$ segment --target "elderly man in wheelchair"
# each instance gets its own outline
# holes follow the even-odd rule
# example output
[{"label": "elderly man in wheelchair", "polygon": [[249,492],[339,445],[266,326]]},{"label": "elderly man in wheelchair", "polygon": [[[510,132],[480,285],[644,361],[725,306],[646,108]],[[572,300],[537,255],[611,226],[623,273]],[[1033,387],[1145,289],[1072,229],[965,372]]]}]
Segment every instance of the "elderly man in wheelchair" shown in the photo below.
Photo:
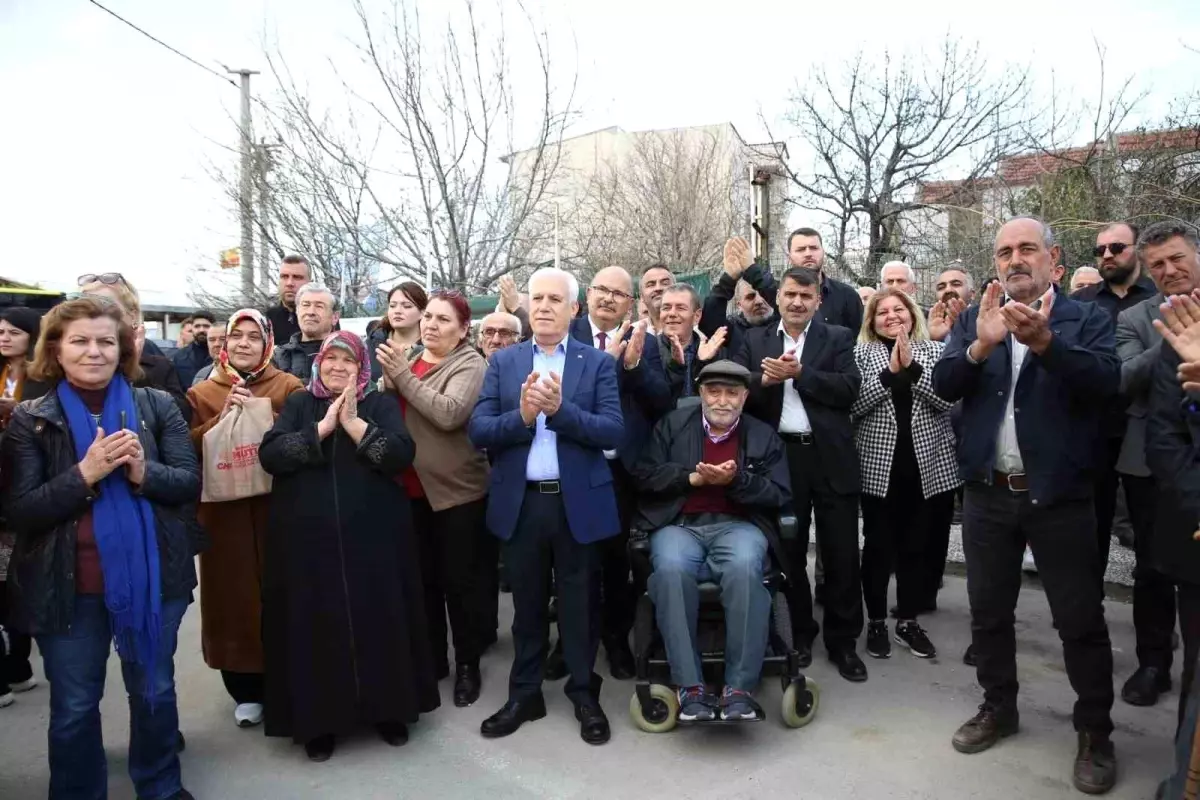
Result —
[{"label": "elderly man in wheelchair", "polygon": [[[641,598],[634,641],[639,684],[630,709],[639,727],[652,732],[668,730],[678,722],[731,722],[764,719],[762,708],[752,696],[768,659],[784,668],[784,722],[796,728],[808,722],[816,708],[815,686],[801,675],[789,631],[778,633],[780,615],[771,613],[781,575],[772,568],[772,551],[779,558],[780,514],[791,498],[783,445],[771,427],[742,413],[751,377],[749,370],[725,359],[706,366],[698,376],[700,403],[677,409],[659,421],[634,472],[641,492],[636,528],[645,534],[631,541],[636,575],[640,561],[647,594]],[[654,665],[655,647],[660,640],[676,692],[648,682],[648,668]],[[714,643],[699,626],[713,616],[702,613],[704,604],[716,605],[718,596],[723,615],[724,645]],[[708,690],[702,664],[724,665],[724,688],[719,697]],[[647,549],[650,575],[645,578]]]}]

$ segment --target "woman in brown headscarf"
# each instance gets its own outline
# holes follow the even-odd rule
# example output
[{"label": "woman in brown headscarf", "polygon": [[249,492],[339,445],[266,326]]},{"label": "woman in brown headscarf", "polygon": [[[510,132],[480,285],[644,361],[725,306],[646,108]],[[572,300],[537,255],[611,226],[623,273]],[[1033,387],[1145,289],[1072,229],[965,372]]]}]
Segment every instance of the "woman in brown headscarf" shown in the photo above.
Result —
[{"label": "woman in brown headscarf", "polygon": [[[211,547],[200,555],[200,572],[203,656],[209,667],[220,670],[228,692],[236,702],[235,721],[239,727],[252,727],[263,720],[263,655],[261,629],[262,573],[270,494],[244,499],[199,505],[199,519],[211,537]],[[193,409],[191,436],[199,452],[203,450],[204,435],[231,411],[252,397],[269,399],[277,417],[289,395],[304,388],[298,379],[272,366],[273,334],[268,318],[249,308],[235,313],[228,323],[225,341],[210,378],[189,389],[188,399]]]}]

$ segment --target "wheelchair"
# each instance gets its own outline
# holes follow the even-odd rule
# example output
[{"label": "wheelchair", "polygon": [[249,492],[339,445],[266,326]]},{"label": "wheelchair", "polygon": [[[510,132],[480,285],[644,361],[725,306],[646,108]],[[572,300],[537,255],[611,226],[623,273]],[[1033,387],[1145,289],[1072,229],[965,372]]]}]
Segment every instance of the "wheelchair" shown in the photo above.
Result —
[{"label": "wheelchair", "polygon": [[[752,720],[715,720],[700,722],[681,722],[678,718],[679,707],[677,694],[670,684],[670,668],[661,634],[656,623],[655,610],[647,589],[651,568],[649,533],[635,530],[630,533],[629,550],[638,598],[634,626],[635,690],[630,702],[630,715],[637,728],[649,733],[665,733],[679,725],[724,725],[765,720],[765,714],[761,712]],[[780,710],[784,725],[790,728],[802,728],[814,720],[819,704],[820,693],[816,682],[802,674],[798,654],[794,647],[789,610],[783,589],[787,580],[774,557],[764,574],[764,584],[772,596],[768,640],[761,677],[778,676],[783,692]],[[705,681],[711,685],[720,683],[724,669],[725,627],[720,585],[709,580],[699,583],[700,601],[697,628],[697,644]],[[779,518],[782,538],[795,538],[797,521],[794,515],[786,513]]]}]

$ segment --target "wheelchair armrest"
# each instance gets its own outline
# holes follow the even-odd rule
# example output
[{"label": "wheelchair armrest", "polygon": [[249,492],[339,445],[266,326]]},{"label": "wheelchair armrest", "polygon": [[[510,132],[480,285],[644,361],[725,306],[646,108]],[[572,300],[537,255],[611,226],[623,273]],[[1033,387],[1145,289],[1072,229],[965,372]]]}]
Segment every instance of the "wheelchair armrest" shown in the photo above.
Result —
[{"label": "wheelchair armrest", "polygon": [[798,521],[796,515],[786,508],[780,515],[778,520],[781,539],[786,541],[790,540],[794,540],[798,538]]},{"label": "wheelchair armrest", "polygon": [[632,529],[629,534],[628,542],[627,546],[630,553],[639,553],[648,554],[650,551],[650,533],[642,530]]}]

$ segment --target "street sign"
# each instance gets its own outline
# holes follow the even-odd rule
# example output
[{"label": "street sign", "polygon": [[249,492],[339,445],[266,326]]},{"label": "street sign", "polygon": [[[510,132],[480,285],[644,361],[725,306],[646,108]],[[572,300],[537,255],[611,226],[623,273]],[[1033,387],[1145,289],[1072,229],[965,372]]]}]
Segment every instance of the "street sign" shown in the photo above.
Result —
[{"label": "street sign", "polygon": [[240,248],[236,247],[219,251],[220,269],[233,269],[240,268],[241,262]]}]

